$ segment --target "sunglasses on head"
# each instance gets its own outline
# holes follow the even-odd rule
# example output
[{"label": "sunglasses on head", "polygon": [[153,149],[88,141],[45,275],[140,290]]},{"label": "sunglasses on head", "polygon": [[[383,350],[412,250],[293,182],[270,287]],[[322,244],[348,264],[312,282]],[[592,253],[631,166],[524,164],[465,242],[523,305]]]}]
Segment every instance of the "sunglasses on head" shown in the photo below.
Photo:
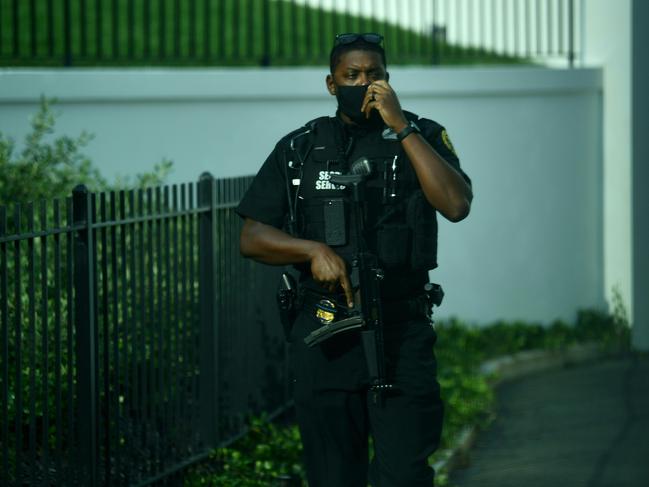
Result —
[{"label": "sunglasses on head", "polygon": [[350,44],[362,39],[364,41],[371,44],[375,44],[380,45],[383,40],[383,36],[379,34],[375,33],[345,33],[336,35],[334,43],[334,47],[336,46]]}]

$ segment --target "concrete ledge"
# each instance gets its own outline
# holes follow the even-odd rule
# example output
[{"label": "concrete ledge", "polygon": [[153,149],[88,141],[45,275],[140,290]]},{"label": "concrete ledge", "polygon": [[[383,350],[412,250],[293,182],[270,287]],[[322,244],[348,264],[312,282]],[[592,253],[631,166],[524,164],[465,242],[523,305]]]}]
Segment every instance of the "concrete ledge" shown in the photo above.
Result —
[{"label": "concrete ledge", "polygon": [[[594,343],[576,344],[564,350],[531,350],[496,358],[485,362],[480,366],[480,374],[485,375],[492,389],[508,381],[548,370],[555,369],[571,365],[583,364],[599,358],[610,356],[610,352],[602,350],[601,345]],[[447,474],[467,463],[468,453],[476,441],[479,428],[475,425],[470,425],[463,429],[457,436],[452,447],[447,450],[440,452],[440,459],[433,464],[435,471]]]},{"label": "concrete ledge", "polygon": [[534,373],[575,363],[587,362],[603,355],[599,345],[594,343],[586,343],[573,346],[564,350],[530,350],[490,360],[482,364],[480,368],[480,374],[488,376],[490,385],[495,387],[504,382]]}]

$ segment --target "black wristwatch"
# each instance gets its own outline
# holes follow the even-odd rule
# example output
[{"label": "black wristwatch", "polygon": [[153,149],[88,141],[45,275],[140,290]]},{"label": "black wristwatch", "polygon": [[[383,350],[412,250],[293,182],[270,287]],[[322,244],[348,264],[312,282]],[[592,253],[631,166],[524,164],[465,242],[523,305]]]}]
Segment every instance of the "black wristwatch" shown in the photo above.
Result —
[{"label": "black wristwatch", "polygon": [[413,132],[420,133],[421,133],[420,129],[419,128],[415,123],[414,121],[409,121],[409,124],[401,131],[397,134],[397,140],[400,142]]}]

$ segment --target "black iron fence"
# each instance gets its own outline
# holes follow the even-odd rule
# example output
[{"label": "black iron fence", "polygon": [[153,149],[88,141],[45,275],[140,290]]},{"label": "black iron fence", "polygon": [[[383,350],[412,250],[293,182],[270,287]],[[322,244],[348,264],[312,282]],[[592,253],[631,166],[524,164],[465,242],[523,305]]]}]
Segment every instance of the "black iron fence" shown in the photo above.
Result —
[{"label": "black iron fence", "polygon": [[232,211],[251,178],[216,180],[204,174],[199,183],[132,191],[93,194],[80,187],[65,201],[0,208],[0,417],[0,485],[146,485],[165,478],[242,434],[248,415],[279,412],[287,407],[289,395],[284,342],[275,316],[274,291],[278,269],[253,263],[238,257],[239,217]]},{"label": "black iron fence", "polygon": [[0,0],[0,65],[278,65],[325,64],[335,33],[374,31],[384,33],[389,62],[399,64],[490,63],[507,63],[533,60],[560,59],[572,66],[579,50],[581,16],[581,2],[575,0],[200,0]]}]

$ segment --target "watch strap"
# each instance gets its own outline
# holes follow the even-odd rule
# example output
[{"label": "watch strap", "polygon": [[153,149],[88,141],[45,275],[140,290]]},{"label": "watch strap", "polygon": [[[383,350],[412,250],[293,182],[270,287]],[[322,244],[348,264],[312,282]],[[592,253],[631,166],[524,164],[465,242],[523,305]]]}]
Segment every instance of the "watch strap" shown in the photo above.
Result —
[{"label": "watch strap", "polygon": [[400,142],[413,132],[420,133],[420,130],[418,126],[412,121],[410,121],[408,125],[402,130],[397,134],[397,140]]}]

